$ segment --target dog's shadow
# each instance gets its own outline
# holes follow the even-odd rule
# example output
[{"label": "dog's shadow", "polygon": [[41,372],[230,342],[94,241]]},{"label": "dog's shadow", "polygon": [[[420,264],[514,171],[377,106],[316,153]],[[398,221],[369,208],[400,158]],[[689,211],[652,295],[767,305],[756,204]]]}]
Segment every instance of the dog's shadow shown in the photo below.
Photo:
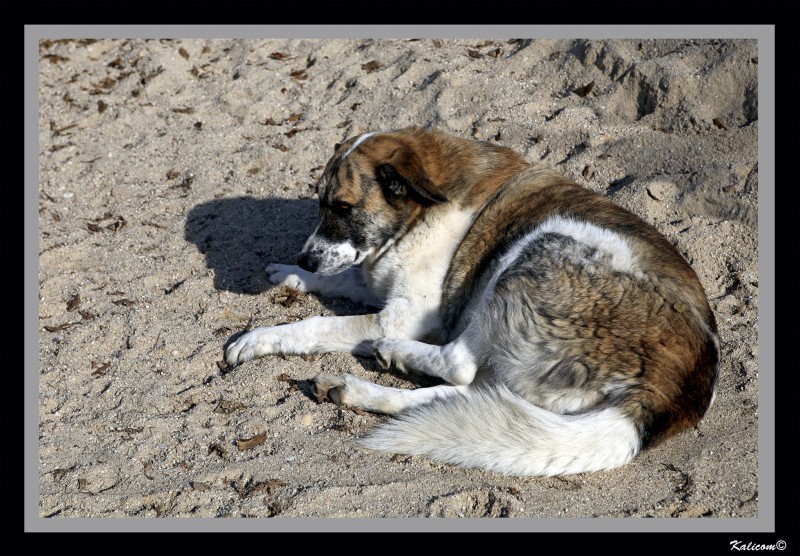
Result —
[{"label": "dog's shadow", "polygon": [[[317,199],[299,199],[235,197],[218,199],[195,206],[188,214],[185,223],[185,239],[195,245],[206,258],[206,264],[214,273],[214,289],[238,294],[255,295],[262,294],[274,287],[268,280],[264,268],[270,263],[294,264],[306,240],[316,225],[319,209]],[[376,310],[343,299],[317,296],[324,306],[336,314],[359,314]],[[382,372],[378,364],[371,358],[359,358],[360,364],[369,371]],[[223,350],[244,332],[239,331],[228,339],[222,347]],[[314,399],[313,392],[303,390],[307,396]]]},{"label": "dog's shadow", "polygon": [[214,287],[219,290],[240,294],[258,295],[273,287],[266,278],[264,268],[270,263],[294,264],[307,237],[313,229],[318,215],[318,203],[311,199],[296,199],[236,197],[215,200],[195,206],[185,218],[185,239],[196,245],[199,251],[205,255],[207,267],[214,271]]}]

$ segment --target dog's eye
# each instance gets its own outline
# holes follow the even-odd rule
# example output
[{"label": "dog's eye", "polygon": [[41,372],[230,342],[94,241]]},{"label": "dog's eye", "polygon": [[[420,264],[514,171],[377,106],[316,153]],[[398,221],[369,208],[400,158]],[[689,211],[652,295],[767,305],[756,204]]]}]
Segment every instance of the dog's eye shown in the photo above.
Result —
[{"label": "dog's eye", "polygon": [[343,213],[347,212],[353,208],[351,204],[344,202],[337,202],[339,201],[331,203],[331,209],[335,212],[339,213]]}]

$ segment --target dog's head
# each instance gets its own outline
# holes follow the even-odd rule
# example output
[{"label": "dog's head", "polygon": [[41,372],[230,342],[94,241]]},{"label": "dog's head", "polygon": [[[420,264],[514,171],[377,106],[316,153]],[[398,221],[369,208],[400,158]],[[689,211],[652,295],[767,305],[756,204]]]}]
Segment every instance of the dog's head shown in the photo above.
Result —
[{"label": "dog's head", "polygon": [[428,205],[447,202],[447,197],[431,180],[425,169],[419,152],[420,142],[413,137],[398,133],[367,133],[336,145],[334,152],[317,184],[320,206],[319,222],[316,229],[306,242],[297,264],[303,269],[325,275],[336,274],[379,253],[383,247],[407,229]]}]

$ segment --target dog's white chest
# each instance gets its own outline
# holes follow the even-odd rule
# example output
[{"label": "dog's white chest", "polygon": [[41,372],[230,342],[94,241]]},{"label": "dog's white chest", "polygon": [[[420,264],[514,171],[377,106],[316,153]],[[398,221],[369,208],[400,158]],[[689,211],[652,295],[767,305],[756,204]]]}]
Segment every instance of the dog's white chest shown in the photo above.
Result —
[{"label": "dog's white chest", "polygon": [[405,298],[414,301],[427,309],[437,308],[441,299],[441,288],[455,251],[472,224],[475,216],[473,212],[456,209],[443,210],[434,208],[410,231],[373,262],[365,263],[363,269],[366,283],[378,297],[385,301],[395,298]]}]

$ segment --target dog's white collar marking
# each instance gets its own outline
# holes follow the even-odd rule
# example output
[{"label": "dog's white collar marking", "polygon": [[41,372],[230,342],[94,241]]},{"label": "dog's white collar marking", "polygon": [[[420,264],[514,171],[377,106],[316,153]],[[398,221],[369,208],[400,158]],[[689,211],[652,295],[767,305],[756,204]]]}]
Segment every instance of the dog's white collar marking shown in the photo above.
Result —
[{"label": "dog's white collar marking", "polygon": [[369,132],[360,136],[350,147],[340,159],[341,161],[354,151],[363,141],[372,136],[378,132]]}]

